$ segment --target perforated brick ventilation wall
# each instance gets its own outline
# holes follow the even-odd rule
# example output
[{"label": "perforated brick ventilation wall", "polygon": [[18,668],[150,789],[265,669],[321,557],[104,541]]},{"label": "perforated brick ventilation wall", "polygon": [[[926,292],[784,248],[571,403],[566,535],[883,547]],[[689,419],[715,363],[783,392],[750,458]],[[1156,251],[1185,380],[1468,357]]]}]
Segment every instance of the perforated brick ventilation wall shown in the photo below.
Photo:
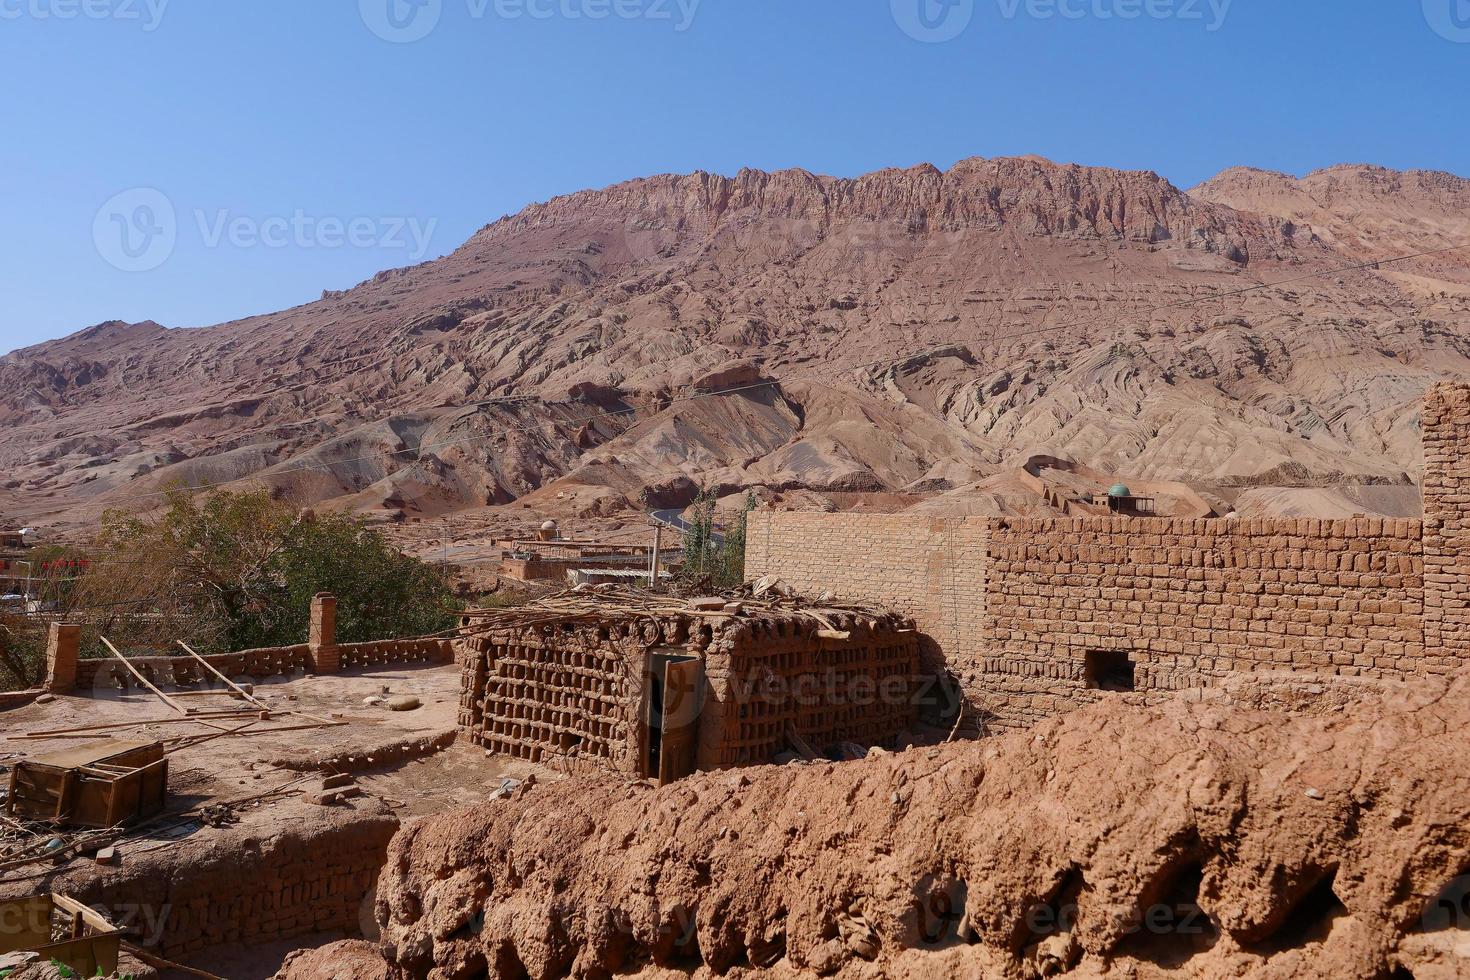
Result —
[{"label": "perforated brick ventilation wall", "polygon": [[672,617],[621,619],[614,615],[601,624],[570,621],[527,626],[483,628],[459,641],[457,654],[462,674],[459,725],[475,742],[497,753],[575,769],[598,768],[636,774],[642,770],[648,730],[645,721],[658,713],[647,702],[651,659],[661,653],[701,659],[706,683],[697,696],[698,766],[703,769],[768,762],[790,746],[790,731],[819,748],[845,741],[869,744],[885,741],[913,726],[919,682],[919,635],[912,621],[899,615],[877,617],[832,613],[826,621],[849,638],[819,637],[823,624],[806,616],[744,615],[716,618]]}]

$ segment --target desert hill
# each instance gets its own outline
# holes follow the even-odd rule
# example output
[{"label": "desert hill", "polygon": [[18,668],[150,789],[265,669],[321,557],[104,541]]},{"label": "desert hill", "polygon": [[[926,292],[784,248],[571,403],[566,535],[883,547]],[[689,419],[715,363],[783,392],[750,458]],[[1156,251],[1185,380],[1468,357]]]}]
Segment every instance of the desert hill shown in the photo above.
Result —
[{"label": "desert hill", "polygon": [[678,504],[697,483],[838,492],[961,493],[1038,452],[1058,455],[1128,478],[1186,481],[1248,510],[1402,509],[1418,469],[1417,402],[1434,380],[1470,377],[1470,248],[1365,269],[1346,267],[1470,241],[1470,180],[1352,165],[1297,178],[1233,169],[1187,193],[1157,175],[1007,157],[833,179],[799,171],[655,176],[555,199],[493,222],[444,259],[390,272],[294,309],[196,330],[110,322],[0,358],[0,485],[27,518],[81,520],[107,506],[146,506],[163,486],[262,481],[306,503],[423,514],[519,501],[592,513]]}]

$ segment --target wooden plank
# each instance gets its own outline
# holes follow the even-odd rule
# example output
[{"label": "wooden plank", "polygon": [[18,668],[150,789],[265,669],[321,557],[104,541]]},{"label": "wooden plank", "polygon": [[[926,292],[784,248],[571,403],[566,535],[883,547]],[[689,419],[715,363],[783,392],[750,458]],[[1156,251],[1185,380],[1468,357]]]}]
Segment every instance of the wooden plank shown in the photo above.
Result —
[{"label": "wooden plank", "polygon": [[793,725],[787,724],[786,729],[786,737],[793,750],[806,761],[813,761],[819,756],[805,739],[800,736]]},{"label": "wooden plank", "polygon": [[237,685],[200,655],[181,640],[176,640],[177,644],[182,648],[209,671],[231,688],[238,696],[255,705],[262,710],[269,710],[267,706],[256,699]]},{"label": "wooden plank", "polygon": [[[195,713],[183,718],[154,718],[135,721],[121,722],[29,733],[9,736],[14,739],[25,740],[63,738],[102,737],[89,734],[145,725],[162,724],[196,723],[204,724],[203,719],[243,720],[247,718],[259,716],[255,708],[232,711]],[[205,727],[217,727],[211,725]]]},{"label": "wooden plank", "polygon": [[661,723],[659,782],[663,785],[692,774],[697,767],[698,725],[704,682],[704,665],[701,659],[670,661],[665,668]]},{"label": "wooden plank", "polygon": [[187,715],[193,713],[155,687],[106,637],[100,637],[101,641],[140,683],[180,714]]}]

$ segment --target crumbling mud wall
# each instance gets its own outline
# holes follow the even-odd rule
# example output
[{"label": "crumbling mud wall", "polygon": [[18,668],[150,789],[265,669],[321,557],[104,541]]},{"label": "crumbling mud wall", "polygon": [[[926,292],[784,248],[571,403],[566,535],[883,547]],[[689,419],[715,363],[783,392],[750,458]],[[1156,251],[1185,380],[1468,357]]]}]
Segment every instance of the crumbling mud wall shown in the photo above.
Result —
[{"label": "crumbling mud wall", "polygon": [[660,789],[613,777],[520,787],[510,799],[409,824],[392,841],[375,908],[385,959],[399,977],[598,977],[662,967],[709,977],[738,967],[771,968],[774,976],[1035,977],[1076,969],[1079,975],[1357,978],[1462,976],[1469,934],[1463,900],[1470,860],[1470,681],[1428,680],[1388,702],[1371,699],[1333,718],[1256,713],[1205,692],[1158,707],[1098,706],[1040,723],[1032,731],[845,763],[760,768],[695,776]]},{"label": "crumbling mud wall", "polygon": [[46,879],[0,883],[0,895],[10,896],[46,888],[66,893],[107,913],[131,934],[131,940],[169,959],[188,958],[202,950],[226,944],[254,944],[337,930],[360,935],[365,900],[372,894],[389,842],[400,824],[390,811],[375,802],[330,810],[296,802],[302,812],[283,820],[277,808],[247,812],[239,825],[146,849],[136,844],[120,845],[121,865],[107,867],[85,863]]}]

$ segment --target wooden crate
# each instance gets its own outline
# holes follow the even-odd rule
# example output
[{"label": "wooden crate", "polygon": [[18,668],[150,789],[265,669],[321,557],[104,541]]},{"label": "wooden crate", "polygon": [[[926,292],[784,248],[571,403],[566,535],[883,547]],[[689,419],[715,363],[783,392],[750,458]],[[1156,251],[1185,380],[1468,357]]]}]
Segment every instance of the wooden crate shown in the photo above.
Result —
[{"label": "wooden crate", "polygon": [[12,768],[6,812],[15,818],[48,821],[74,826],[107,827],[148,817],[162,810],[165,804],[168,760],[160,743],[147,741],[105,740],[78,748],[23,760]]},{"label": "wooden crate", "polygon": [[117,971],[122,932],[103,916],[86,906],[64,895],[42,894],[17,899],[0,901],[0,921],[7,925],[0,931],[0,953],[31,952],[38,954],[42,962],[59,961],[80,977],[111,976]]}]

